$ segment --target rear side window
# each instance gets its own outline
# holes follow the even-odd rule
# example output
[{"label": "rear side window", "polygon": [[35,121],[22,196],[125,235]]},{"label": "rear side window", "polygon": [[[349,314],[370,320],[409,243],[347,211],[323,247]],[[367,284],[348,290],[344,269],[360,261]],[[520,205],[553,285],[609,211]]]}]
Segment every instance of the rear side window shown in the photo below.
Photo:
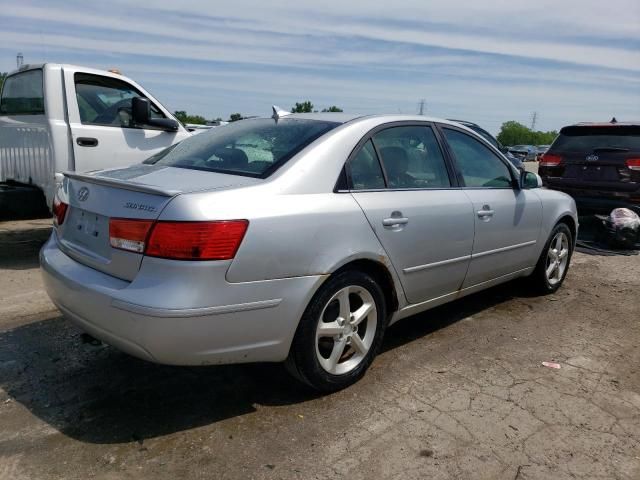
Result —
[{"label": "rear side window", "polygon": [[[145,98],[140,92],[128,83],[114,78],[80,73],[76,73],[74,77],[77,100],[81,123],[86,124],[120,127],[135,127],[132,123],[132,113],[131,104],[132,98],[137,97]],[[151,118],[165,118],[161,111],[151,103]]]},{"label": "rear side window", "polygon": [[384,177],[374,148],[371,140],[368,140],[355,157],[353,157],[349,163],[350,175],[353,190],[377,189],[381,189],[385,188]]},{"label": "rear side window", "polygon": [[373,140],[381,156],[381,160],[385,170],[389,188],[446,188],[451,186],[444,158],[438,144],[432,129],[426,126],[400,126],[386,129],[374,135]]},{"label": "rear side window", "polygon": [[186,139],[173,148],[168,149],[148,159],[144,163],[265,178],[313,141],[339,125],[339,123],[314,120],[284,118],[276,122],[271,119],[254,119],[235,122]]},{"label": "rear side window", "polygon": [[479,141],[466,134],[456,130],[445,128],[443,131],[447,141],[453,152],[459,169],[467,187],[502,188],[512,188],[511,172],[502,160],[487,147]]},{"label": "rear side window", "polygon": [[566,127],[562,129],[559,136],[552,145],[551,150],[557,151],[574,152],[595,152],[599,150],[616,150],[640,152],[640,126],[610,126],[584,127],[578,126],[576,127]]},{"label": "rear side window", "polygon": [[10,76],[5,81],[2,90],[2,96],[0,102],[0,113],[7,115],[29,115],[44,114],[43,73],[41,69],[27,71]]}]

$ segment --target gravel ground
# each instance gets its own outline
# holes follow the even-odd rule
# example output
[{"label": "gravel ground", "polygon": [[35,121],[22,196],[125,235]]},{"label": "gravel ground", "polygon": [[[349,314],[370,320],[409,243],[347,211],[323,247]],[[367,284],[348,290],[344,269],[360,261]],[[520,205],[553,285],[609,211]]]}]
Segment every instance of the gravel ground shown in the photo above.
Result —
[{"label": "gravel ground", "polygon": [[[382,353],[362,381],[345,391],[325,396],[315,395],[292,381],[279,365],[178,368],[145,363],[106,346],[83,343],[80,332],[59,314],[44,294],[37,264],[37,250],[48,234],[48,219],[0,223],[0,479],[148,479],[201,478],[230,479],[261,478],[331,479],[414,478],[449,479],[640,479],[640,257],[575,255],[567,280],[556,295],[532,298],[520,282],[504,285],[406,320],[389,329]],[[542,361],[559,362],[561,369],[544,368]]]}]

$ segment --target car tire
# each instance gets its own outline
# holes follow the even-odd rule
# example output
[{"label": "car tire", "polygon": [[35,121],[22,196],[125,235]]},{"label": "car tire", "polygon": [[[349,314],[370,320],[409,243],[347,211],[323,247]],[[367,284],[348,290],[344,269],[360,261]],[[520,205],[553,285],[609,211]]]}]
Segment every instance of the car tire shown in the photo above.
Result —
[{"label": "car tire", "polygon": [[[562,284],[565,278],[569,268],[574,246],[572,233],[568,226],[564,223],[560,223],[555,226],[550,235],[541,254],[534,271],[529,278],[529,282],[534,291],[540,294],[551,294],[558,290]],[[551,267],[555,263],[555,268]]]},{"label": "car tire", "polygon": [[384,295],[380,286],[372,276],[362,272],[351,270],[346,270],[331,276],[316,293],[305,310],[295,334],[286,364],[288,371],[299,380],[316,390],[323,392],[333,392],[344,388],[358,381],[364,374],[379,351],[388,321]]}]

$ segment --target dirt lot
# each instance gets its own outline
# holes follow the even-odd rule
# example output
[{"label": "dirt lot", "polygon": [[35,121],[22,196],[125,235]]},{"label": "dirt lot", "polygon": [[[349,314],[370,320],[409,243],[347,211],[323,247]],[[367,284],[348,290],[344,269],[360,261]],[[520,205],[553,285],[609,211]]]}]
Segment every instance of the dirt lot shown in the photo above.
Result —
[{"label": "dirt lot", "polygon": [[[389,330],[383,351],[363,381],[348,390],[328,396],[315,396],[292,381],[279,365],[259,365],[201,368],[165,367],[139,361],[108,347],[82,343],[80,332],[57,312],[43,292],[37,264],[37,250],[48,234],[48,221],[0,222],[0,480],[65,478],[70,479],[278,478],[361,479],[385,478],[480,479],[640,479],[640,257],[601,257],[576,254],[565,285],[557,294],[542,298],[530,297],[521,284],[508,284],[401,322]],[[541,361],[559,361],[560,370],[543,367]]]}]

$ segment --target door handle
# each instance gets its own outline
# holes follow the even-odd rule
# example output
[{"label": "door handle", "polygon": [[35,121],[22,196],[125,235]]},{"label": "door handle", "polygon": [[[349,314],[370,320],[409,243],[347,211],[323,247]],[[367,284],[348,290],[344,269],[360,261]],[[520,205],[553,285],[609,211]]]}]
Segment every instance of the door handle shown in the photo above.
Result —
[{"label": "door handle", "polygon": [[403,225],[407,224],[409,221],[409,219],[405,217],[397,217],[391,216],[393,217],[386,218],[382,220],[382,222],[383,226],[390,227],[392,226]]},{"label": "door handle", "polygon": [[478,218],[479,217],[485,219],[487,219],[487,217],[492,217],[494,214],[494,210],[491,209],[490,205],[483,205],[482,209],[477,211]]},{"label": "door handle", "polygon": [[98,146],[98,139],[91,137],[78,137],[76,141],[76,142],[79,146],[86,147],[94,147]]},{"label": "door handle", "polygon": [[493,216],[494,214],[494,210],[479,210],[476,214],[480,217]]}]

